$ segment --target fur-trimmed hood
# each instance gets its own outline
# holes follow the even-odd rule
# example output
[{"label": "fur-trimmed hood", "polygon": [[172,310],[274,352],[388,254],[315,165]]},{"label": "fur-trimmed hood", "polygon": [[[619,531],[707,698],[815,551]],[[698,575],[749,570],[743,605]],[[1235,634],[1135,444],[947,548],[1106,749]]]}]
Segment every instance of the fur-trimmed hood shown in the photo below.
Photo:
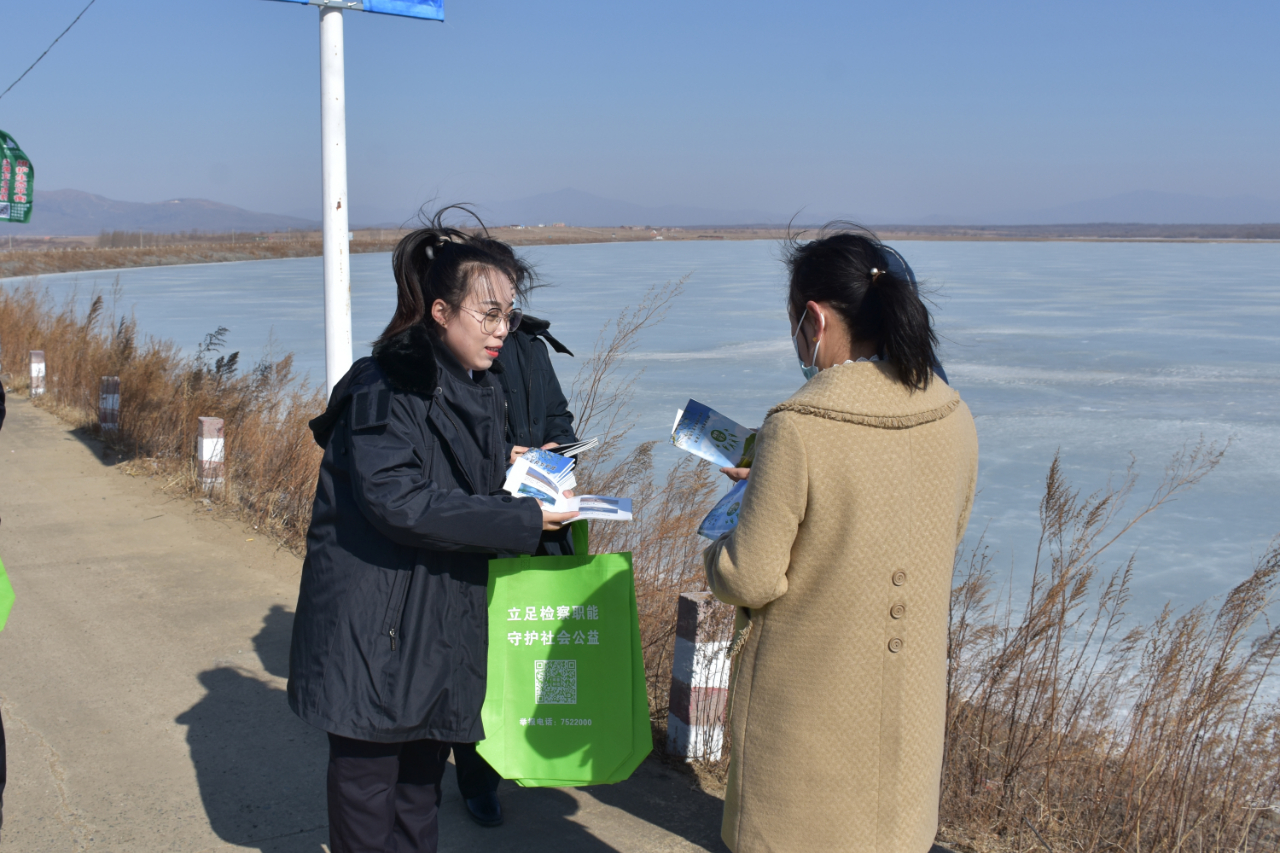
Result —
[{"label": "fur-trimmed hood", "polygon": [[[358,389],[382,381],[394,391],[428,397],[435,393],[440,383],[440,371],[444,368],[463,381],[470,381],[467,372],[424,325],[419,323],[388,340],[374,346],[371,358],[358,359],[351,369],[335,387],[325,412],[308,423],[316,441],[322,447],[326,445],[334,427]],[[475,382],[484,384],[487,373],[500,374],[503,369],[500,362],[495,361],[489,371],[477,373],[474,378]]]},{"label": "fur-trimmed hood", "polygon": [[[388,340],[374,346],[372,356],[391,386],[399,391],[427,395],[433,394],[438,385],[439,369],[448,369],[460,377],[466,376],[466,371],[428,329],[424,323],[418,323]],[[494,373],[502,373],[502,365],[495,361],[490,370]],[[476,375],[476,381],[482,381],[482,376]]]}]

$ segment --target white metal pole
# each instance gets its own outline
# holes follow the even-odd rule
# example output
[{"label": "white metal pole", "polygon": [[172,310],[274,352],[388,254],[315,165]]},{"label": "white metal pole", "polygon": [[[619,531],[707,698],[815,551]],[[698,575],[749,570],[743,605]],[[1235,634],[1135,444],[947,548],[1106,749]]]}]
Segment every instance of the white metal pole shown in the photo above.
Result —
[{"label": "white metal pole", "polygon": [[323,248],[326,362],[326,379],[329,393],[350,367],[353,361],[348,231],[347,176],[343,28],[343,9],[334,7],[320,7],[321,77]]}]

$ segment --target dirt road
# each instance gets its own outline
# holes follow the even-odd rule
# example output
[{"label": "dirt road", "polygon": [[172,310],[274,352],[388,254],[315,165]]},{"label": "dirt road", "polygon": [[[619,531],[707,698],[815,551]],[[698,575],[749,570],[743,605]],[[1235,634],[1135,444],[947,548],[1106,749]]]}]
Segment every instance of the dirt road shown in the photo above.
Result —
[{"label": "dirt road", "polygon": [[[0,640],[0,707],[9,741],[9,774],[0,851],[218,851],[235,849],[320,852],[327,837],[323,781],[326,751],[325,736],[294,718],[285,703],[288,645],[301,561],[190,499],[167,496],[154,481],[131,478],[103,459],[100,446],[25,401],[12,398],[0,445],[0,549],[17,595],[16,607]],[[441,817],[441,851],[501,849],[512,853],[724,850],[718,838],[721,803],[679,772],[651,759],[625,784],[584,789],[502,789],[508,820],[502,828],[483,830],[468,820],[449,771]]]}]

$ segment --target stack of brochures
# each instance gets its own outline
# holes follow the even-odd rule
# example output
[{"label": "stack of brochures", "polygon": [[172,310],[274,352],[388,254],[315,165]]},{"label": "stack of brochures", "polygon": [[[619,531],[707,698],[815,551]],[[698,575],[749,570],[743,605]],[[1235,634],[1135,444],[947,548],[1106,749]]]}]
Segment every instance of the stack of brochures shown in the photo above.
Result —
[{"label": "stack of brochures", "polygon": [[564,492],[574,489],[576,478],[573,473],[575,459],[546,450],[534,448],[525,452],[508,471],[503,490],[513,495],[533,497],[539,501],[546,510],[554,512],[578,512],[581,519],[632,521],[631,499],[596,496],[565,497]]},{"label": "stack of brochures", "polygon": [[[754,460],[757,430],[746,427],[694,400],[689,400],[684,409],[678,410],[671,438],[673,444],[720,467],[737,468],[749,468]],[[742,480],[735,483],[697,528],[700,535],[713,540],[734,529],[748,481]]]}]

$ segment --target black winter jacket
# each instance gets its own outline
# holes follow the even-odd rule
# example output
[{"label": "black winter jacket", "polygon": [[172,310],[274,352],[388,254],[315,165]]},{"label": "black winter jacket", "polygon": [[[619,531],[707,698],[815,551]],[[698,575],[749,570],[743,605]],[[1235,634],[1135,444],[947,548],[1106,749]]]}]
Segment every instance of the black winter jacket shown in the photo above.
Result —
[{"label": "black winter jacket", "polygon": [[325,413],[310,423],[316,440],[324,448],[293,630],[288,689],[289,706],[305,721],[328,732],[366,741],[395,742],[424,739],[472,743],[485,737],[479,716],[485,693],[487,655],[486,564],[495,552],[533,553],[538,544],[543,519],[537,501],[500,493],[504,475],[503,396],[492,370],[471,377],[422,326],[416,326],[356,362],[334,390]]},{"label": "black winter jacket", "polygon": [[498,359],[504,370],[497,376],[506,396],[506,436],[508,455],[512,446],[539,447],[548,442],[565,443],[576,441],[573,426],[573,416],[555,373],[544,340],[560,353],[573,354],[549,333],[550,322],[526,315],[517,329],[508,336]]},{"label": "black winter jacket", "polygon": [[[548,442],[564,443],[577,441],[572,425],[573,417],[550,360],[547,343],[557,351],[572,356],[572,352],[549,333],[549,321],[526,315],[517,329],[507,337],[498,359],[502,370],[496,374],[506,396],[506,449],[509,457],[512,446],[539,447]],[[571,529],[566,527],[558,531],[544,532],[537,554],[555,556],[574,554]]]}]

